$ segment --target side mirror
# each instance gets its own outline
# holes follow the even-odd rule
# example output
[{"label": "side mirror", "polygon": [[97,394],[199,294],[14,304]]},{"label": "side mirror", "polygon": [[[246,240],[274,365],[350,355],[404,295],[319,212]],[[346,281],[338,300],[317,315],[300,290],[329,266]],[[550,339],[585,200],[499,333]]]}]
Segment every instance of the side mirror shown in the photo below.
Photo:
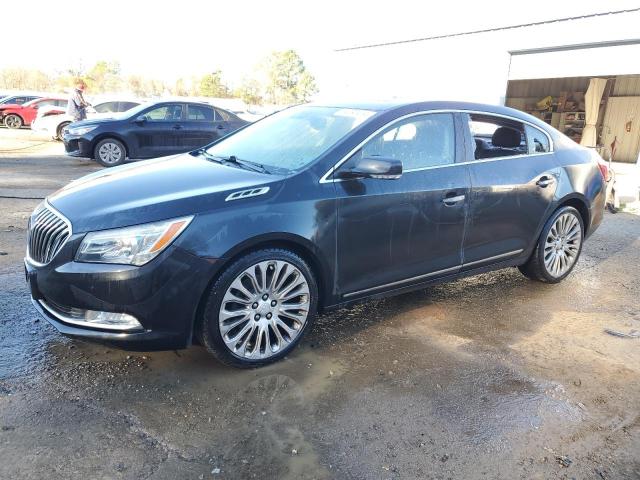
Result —
[{"label": "side mirror", "polygon": [[146,116],[142,115],[139,116],[134,119],[134,123],[140,124],[140,125],[144,124],[147,120]]},{"label": "side mirror", "polygon": [[378,157],[363,157],[358,159],[352,167],[338,171],[337,178],[348,179],[368,178],[377,179],[397,179],[401,177],[403,170],[402,162],[399,159]]}]

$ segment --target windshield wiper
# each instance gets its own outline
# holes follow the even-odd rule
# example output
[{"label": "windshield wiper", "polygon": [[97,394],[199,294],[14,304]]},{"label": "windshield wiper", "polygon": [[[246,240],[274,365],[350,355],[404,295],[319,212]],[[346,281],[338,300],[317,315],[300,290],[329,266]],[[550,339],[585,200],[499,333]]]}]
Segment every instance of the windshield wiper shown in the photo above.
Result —
[{"label": "windshield wiper", "polygon": [[250,161],[237,158],[234,154],[227,157],[219,156],[212,155],[202,148],[194,151],[192,153],[203,156],[209,160],[215,161],[219,163],[231,163],[250,170],[260,173],[271,174],[263,165]]}]

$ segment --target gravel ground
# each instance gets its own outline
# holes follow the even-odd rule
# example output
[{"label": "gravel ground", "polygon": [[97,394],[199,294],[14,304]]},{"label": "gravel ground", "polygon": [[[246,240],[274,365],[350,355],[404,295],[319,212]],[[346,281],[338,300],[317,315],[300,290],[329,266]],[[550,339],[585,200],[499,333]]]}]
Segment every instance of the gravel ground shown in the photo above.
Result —
[{"label": "gravel ground", "polygon": [[[60,144],[34,144],[25,151],[0,153],[0,478],[129,479],[219,478],[224,479],[507,479],[521,478],[640,479],[640,339],[609,336],[603,329],[640,330],[639,280],[640,250],[640,217],[623,213],[607,216],[600,230],[587,242],[574,274],[559,286],[548,286],[528,281],[513,268],[323,315],[297,350],[281,363],[257,370],[241,371],[221,366],[200,347],[171,352],[133,353],[64,338],[36,314],[30,303],[22,269],[26,218],[42,197],[69,180],[97,169],[95,163],[58,156]],[[0,131],[0,150],[5,149],[4,131]]]}]

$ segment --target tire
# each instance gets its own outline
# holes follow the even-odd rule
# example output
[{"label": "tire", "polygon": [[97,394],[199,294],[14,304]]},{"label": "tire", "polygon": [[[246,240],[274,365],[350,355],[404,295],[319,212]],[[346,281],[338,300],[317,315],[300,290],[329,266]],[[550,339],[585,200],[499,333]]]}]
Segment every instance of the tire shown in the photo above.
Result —
[{"label": "tire", "polygon": [[[567,277],[575,266],[580,256],[584,239],[584,225],[581,215],[575,208],[567,206],[559,209],[549,218],[542,231],[535,248],[527,263],[518,267],[523,274],[530,279],[546,283],[558,283]],[[557,262],[553,259],[557,257]]]},{"label": "tire", "polygon": [[11,129],[18,129],[22,127],[23,125],[23,120],[19,115],[13,114],[8,114],[4,119],[4,125]]},{"label": "tire", "polygon": [[112,167],[120,165],[124,163],[126,158],[126,149],[123,143],[116,139],[112,138],[106,138],[97,143],[94,149],[94,158],[97,162],[106,167]]},{"label": "tire", "polygon": [[72,122],[62,122],[58,127],[56,131],[56,135],[54,138],[57,140],[61,141],[63,138],[63,130]]},{"label": "tire", "polygon": [[208,295],[203,315],[196,327],[196,334],[201,344],[223,364],[240,368],[252,368],[276,362],[293,350],[313,323],[317,309],[318,299],[317,282],[313,273],[305,261],[297,255],[287,250],[272,248],[249,253],[230,265],[215,282]]}]

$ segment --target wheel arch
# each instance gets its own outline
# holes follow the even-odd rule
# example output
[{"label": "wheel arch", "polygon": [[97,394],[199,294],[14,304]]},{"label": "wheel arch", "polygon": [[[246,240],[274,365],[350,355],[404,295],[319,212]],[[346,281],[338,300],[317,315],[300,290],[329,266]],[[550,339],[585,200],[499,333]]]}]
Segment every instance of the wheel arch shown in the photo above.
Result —
[{"label": "wheel arch", "polygon": [[118,134],[114,134],[113,132],[106,132],[98,135],[94,138],[91,144],[92,159],[96,158],[95,151],[96,147],[100,141],[111,138],[117,140],[123,144],[125,149],[125,156],[130,158],[131,149],[126,140],[122,136]]},{"label": "wheel arch", "polygon": [[315,276],[318,287],[318,311],[322,311],[328,301],[331,294],[329,289],[331,284],[330,279],[330,269],[324,258],[313,244],[308,240],[301,236],[289,233],[270,233],[249,239],[232,248],[220,259],[220,263],[214,274],[209,280],[202,294],[195,312],[192,331],[196,331],[197,323],[202,320],[204,311],[210,290],[217,280],[229,266],[243,256],[252,252],[269,248],[278,248],[288,250],[301,257],[308,265]]},{"label": "wheel arch", "polygon": [[585,197],[577,193],[573,193],[564,197],[558,202],[556,207],[547,219],[560,208],[568,206],[575,208],[580,214],[583,222],[585,238],[590,227],[590,216],[591,216],[587,201]]}]

